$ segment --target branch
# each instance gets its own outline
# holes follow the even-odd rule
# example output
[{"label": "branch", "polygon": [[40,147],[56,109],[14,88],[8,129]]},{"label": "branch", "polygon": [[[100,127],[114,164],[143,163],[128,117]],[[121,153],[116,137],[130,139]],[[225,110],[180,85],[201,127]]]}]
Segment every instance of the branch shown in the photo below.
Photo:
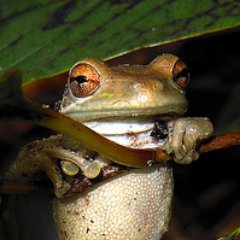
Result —
[{"label": "branch", "polygon": [[[198,148],[199,154],[205,153],[207,152],[214,151],[231,147],[236,146],[240,146],[240,131],[236,131],[238,132],[234,132],[228,133],[213,137],[204,142],[201,143]],[[165,161],[171,160],[172,159],[170,155],[164,150],[160,148],[156,150],[156,161],[160,162]]]},{"label": "branch", "polygon": [[199,153],[203,153],[216,150],[223,149],[235,146],[239,146],[240,144],[240,131],[236,132],[228,133],[221,135],[217,136],[208,140],[208,141],[203,143],[199,148]]},{"label": "branch", "polygon": [[[0,183],[0,193],[19,193],[35,191],[46,191],[51,192],[50,187],[46,185],[42,185],[41,181],[36,181],[30,180],[32,181],[24,180],[26,181],[9,180],[5,180]],[[240,145],[240,132],[233,132],[214,137],[203,143],[199,145],[199,152],[200,154],[208,152]],[[95,183],[90,181],[86,182],[75,179],[71,184],[72,187],[68,194],[79,193],[84,192],[88,187],[94,185]],[[112,167],[110,166],[105,169],[103,169],[103,173],[100,181],[106,180],[122,173],[122,169],[119,167]],[[156,151],[152,151],[155,153],[155,162],[159,162],[168,161],[172,159],[170,155],[166,153],[166,151],[162,149],[157,149]]]}]

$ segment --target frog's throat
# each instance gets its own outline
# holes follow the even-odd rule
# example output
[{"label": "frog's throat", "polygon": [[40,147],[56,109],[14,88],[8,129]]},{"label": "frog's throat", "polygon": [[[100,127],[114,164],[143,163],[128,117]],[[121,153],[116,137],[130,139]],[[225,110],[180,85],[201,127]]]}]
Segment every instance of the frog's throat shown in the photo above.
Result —
[{"label": "frog's throat", "polygon": [[152,135],[153,130],[156,126],[156,120],[149,118],[128,118],[126,119],[121,119],[109,120],[111,119],[106,120],[86,122],[84,124],[88,127],[107,138],[121,145],[134,148],[155,148],[163,145],[163,139],[158,139]]}]

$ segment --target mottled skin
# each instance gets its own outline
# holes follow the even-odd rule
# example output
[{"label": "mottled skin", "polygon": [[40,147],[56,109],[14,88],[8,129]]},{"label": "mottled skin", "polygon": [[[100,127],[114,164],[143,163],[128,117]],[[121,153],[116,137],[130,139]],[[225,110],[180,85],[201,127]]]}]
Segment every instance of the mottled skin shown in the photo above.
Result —
[{"label": "mottled skin", "polygon": [[55,199],[53,204],[54,214],[54,218],[57,223],[58,232],[62,240],[68,239],[109,240],[120,240],[127,239],[150,240],[154,239],[158,240],[167,229],[169,220],[173,186],[171,169],[164,166],[157,165],[147,169],[135,170],[98,185],[88,191],[88,192],[68,198],[60,199]]},{"label": "mottled skin", "polygon": [[[195,149],[197,143],[209,137],[213,131],[212,125],[207,118],[178,118],[188,109],[184,89],[188,81],[188,73],[185,64],[175,56],[166,53],[154,59],[148,66],[133,66],[125,65],[111,68],[101,61],[94,59],[86,59],[79,62],[70,70],[69,77],[59,111],[85,124],[101,134],[112,140],[129,147],[152,148],[162,146],[173,155],[174,160],[180,163],[189,163],[199,157]],[[102,240],[159,240],[167,228],[170,216],[173,185],[171,169],[167,164],[160,164],[142,169],[131,169],[118,176],[89,188],[85,193],[75,195],[68,198],[55,198],[53,206],[54,217],[60,239],[65,240],[95,239]],[[93,162],[98,166],[102,167],[111,163],[103,156],[97,155],[90,160],[86,153],[86,148],[64,136],[59,136],[35,142],[21,151],[17,164],[19,171],[30,174],[44,169],[55,185],[55,192],[58,197],[62,197],[70,186],[56,169],[56,159],[68,160],[68,164],[78,164],[79,174],[88,175],[89,171],[84,168]],[[169,133],[167,138],[161,139],[151,134],[157,119],[164,119]],[[68,169],[68,165],[61,165],[64,173],[72,177],[75,173],[71,175],[72,168]]]}]

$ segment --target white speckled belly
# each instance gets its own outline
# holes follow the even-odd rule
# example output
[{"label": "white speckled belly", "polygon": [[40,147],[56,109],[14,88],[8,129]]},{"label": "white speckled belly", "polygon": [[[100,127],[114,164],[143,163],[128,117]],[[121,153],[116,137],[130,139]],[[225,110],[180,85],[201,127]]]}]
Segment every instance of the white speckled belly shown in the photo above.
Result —
[{"label": "white speckled belly", "polygon": [[159,240],[167,228],[170,216],[173,185],[172,172],[168,165],[160,164],[148,168],[130,171],[124,175],[120,175],[89,189],[89,191],[66,199],[55,199],[53,204],[54,216],[55,221],[58,228],[58,232],[61,240]]}]

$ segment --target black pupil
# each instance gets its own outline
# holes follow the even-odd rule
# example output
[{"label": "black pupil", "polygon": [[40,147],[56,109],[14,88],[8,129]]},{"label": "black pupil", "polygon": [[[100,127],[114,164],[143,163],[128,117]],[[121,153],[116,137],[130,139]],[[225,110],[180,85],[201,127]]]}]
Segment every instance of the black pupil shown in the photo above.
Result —
[{"label": "black pupil", "polygon": [[88,81],[88,78],[85,76],[79,75],[81,76],[77,76],[77,77],[73,79],[76,81],[80,84]]}]

